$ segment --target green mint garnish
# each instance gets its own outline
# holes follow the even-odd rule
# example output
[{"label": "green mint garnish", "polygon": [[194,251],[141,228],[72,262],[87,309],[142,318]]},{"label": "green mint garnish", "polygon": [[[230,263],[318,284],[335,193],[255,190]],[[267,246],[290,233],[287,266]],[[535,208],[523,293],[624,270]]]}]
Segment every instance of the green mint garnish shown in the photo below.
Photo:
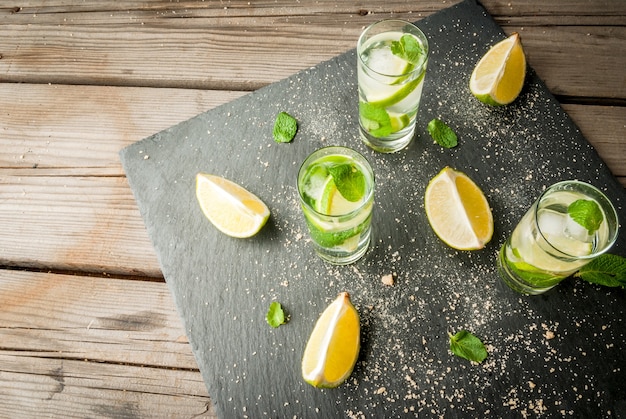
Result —
[{"label": "green mint garnish", "polygon": [[456,134],[447,124],[442,121],[438,119],[434,119],[429,122],[427,129],[429,133],[436,143],[443,147],[448,148],[452,148],[458,145],[458,139]]},{"label": "green mint garnish", "polygon": [[365,194],[366,186],[365,176],[363,174],[355,165],[346,163],[332,166],[328,169],[339,192],[345,199],[352,202],[356,202],[363,198]]},{"label": "green mint garnish", "polygon": [[616,287],[620,286],[626,289],[626,258],[618,255],[610,254],[604,254],[593,260],[581,268],[574,276],[578,277],[588,282],[595,284],[611,287]]},{"label": "green mint garnish", "polygon": [[390,116],[384,108],[380,107],[374,106],[366,102],[359,102],[359,112],[364,128],[372,135],[376,137],[384,137],[392,133],[392,129]]},{"label": "green mint garnish", "polygon": [[413,35],[404,34],[399,41],[392,41],[391,46],[391,51],[393,54],[414,65],[418,65],[420,63],[421,59],[424,54],[423,49],[421,45]]},{"label": "green mint garnish", "polygon": [[273,129],[273,133],[274,141],[279,143],[283,143],[292,141],[296,134],[297,130],[297,121],[292,116],[285,112],[281,112],[277,115]]},{"label": "green mint garnish", "polygon": [[575,201],[569,205],[567,211],[570,217],[577,223],[588,230],[589,235],[592,235],[600,226],[603,220],[603,214],[598,204],[594,201],[581,199]]},{"label": "green mint garnish", "polygon": [[280,303],[275,301],[270,304],[269,309],[266,316],[266,321],[271,327],[276,328],[281,325],[286,323],[286,319],[285,314]]},{"label": "green mint garnish", "polygon": [[465,359],[479,363],[483,361],[488,355],[484,345],[480,339],[465,330],[461,330],[454,335],[448,333],[450,340],[450,350],[456,355]]}]

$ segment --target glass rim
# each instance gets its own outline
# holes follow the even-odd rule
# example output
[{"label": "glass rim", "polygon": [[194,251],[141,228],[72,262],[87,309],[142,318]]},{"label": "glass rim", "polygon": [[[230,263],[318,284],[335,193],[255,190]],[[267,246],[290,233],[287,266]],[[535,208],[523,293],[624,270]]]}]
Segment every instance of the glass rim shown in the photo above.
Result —
[{"label": "glass rim", "polygon": [[[349,147],[332,145],[319,148],[310,153],[303,161],[298,171],[297,181],[296,186],[300,203],[305,206],[309,210],[318,216],[325,219],[333,219],[349,218],[360,211],[373,200],[375,185],[375,177],[374,172],[368,160],[359,152]],[[330,215],[319,212],[307,202],[303,199],[303,193],[300,188],[300,179],[304,172],[304,168],[309,166],[307,165],[316,159],[312,158],[326,151],[332,151],[333,148],[340,152],[335,154],[345,155],[351,153],[355,156],[348,156],[354,160],[358,159],[362,161],[358,162],[366,169],[372,180],[372,186],[360,205],[352,211],[344,214],[336,215]],[[331,152],[326,155],[332,154]]]},{"label": "glass rim", "polygon": [[[395,19],[384,19],[376,21],[365,28],[360,35],[357,41],[357,57],[360,63],[370,71],[378,75],[385,77],[394,77],[394,78],[411,75],[418,73],[420,74],[424,71],[430,56],[430,48],[428,40],[425,34],[416,24],[406,20],[400,19]],[[426,57],[421,64],[409,72],[402,74],[389,74],[380,72],[373,69],[363,61],[360,51],[363,41],[362,41],[366,34],[374,27],[380,24],[391,22],[401,23],[405,26],[409,26],[417,30],[420,35],[421,35],[420,40],[425,48],[426,52]]]},{"label": "glass rim", "polygon": [[[614,206],[608,197],[598,188],[590,183],[578,180],[564,180],[553,184],[546,188],[537,199],[534,204],[534,222],[537,229],[543,240],[553,249],[565,256],[582,260],[593,259],[606,252],[613,246],[617,239],[619,231],[619,220],[617,212]],[[538,210],[540,205],[548,193],[557,190],[566,190],[564,189],[558,189],[564,185],[570,185],[570,184],[582,186],[589,189],[598,195],[601,200],[606,201],[598,204],[602,206],[602,210],[605,217],[610,216],[615,222],[616,226],[612,235],[607,238],[606,245],[599,249],[587,255],[573,255],[560,249],[551,242],[545,235],[539,225],[538,218]],[[608,215],[606,209],[611,209]],[[603,204],[608,204],[608,208]]]}]

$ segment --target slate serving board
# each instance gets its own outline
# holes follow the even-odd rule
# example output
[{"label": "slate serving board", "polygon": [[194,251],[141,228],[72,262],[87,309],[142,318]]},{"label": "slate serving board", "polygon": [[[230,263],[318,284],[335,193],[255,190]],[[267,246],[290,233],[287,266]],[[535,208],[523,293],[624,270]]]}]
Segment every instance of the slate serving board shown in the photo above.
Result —
[{"label": "slate serving board", "polygon": [[[626,298],[623,290],[601,288],[571,278],[542,296],[524,297],[508,289],[499,279],[494,265],[499,246],[542,189],[562,179],[586,180],[607,192],[622,218],[626,193],[531,68],[524,89],[517,102],[500,110],[484,106],[472,97],[466,84],[477,59],[506,35],[478,3],[469,0],[416,22],[429,38],[432,51],[414,141],[406,150],[389,156],[372,152],[358,140],[356,61],[354,50],[172,127],[125,148],[119,154],[209,392],[220,417],[323,417],[520,417],[530,415],[592,417],[623,416],[626,409],[626,326]],[[329,145],[347,145],[365,154],[376,174],[373,244],[364,258],[352,266],[336,267],[323,262],[312,252],[297,199],[296,178],[300,163],[315,149]],[[483,251],[455,252],[435,237],[424,215],[423,196],[428,180],[448,165],[468,173],[482,188],[494,210],[495,237]],[[320,312],[342,291],[348,291],[362,318],[362,350],[351,379],[335,390],[316,390],[301,380],[300,362],[305,343]],[[232,239],[218,232],[202,215],[195,198],[194,177],[200,171],[221,175],[244,186],[265,201],[273,214],[264,229],[252,239]],[[447,333],[467,329],[486,342],[490,357],[478,366],[450,354]],[[456,130],[461,143],[449,151],[433,143],[426,131],[427,122],[438,116]],[[292,144],[273,143],[272,124],[279,111],[287,111],[299,120],[299,131]],[[271,301],[280,301],[289,315],[289,323],[273,330],[264,320],[267,310]],[[625,233],[611,252],[626,255]],[[383,285],[381,277],[393,272],[395,285]]]}]

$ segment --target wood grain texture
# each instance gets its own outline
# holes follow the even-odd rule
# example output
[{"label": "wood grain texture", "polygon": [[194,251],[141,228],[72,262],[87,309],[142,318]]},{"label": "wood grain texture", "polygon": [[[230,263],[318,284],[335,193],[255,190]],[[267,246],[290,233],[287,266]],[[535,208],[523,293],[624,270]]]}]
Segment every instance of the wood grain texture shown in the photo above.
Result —
[{"label": "wood grain texture", "polygon": [[573,104],[567,104],[562,106],[565,110],[580,128],[583,134],[591,144],[595,147],[599,154],[609,167],[614,175],[619,178],[622,184],[626,187],[626,165],[624,164],[626,156],[626,107],[609,106],[588,106]]},{"label": "wood grain texture", "polygon": [[43,413],[55,417],[154,417],[155,411],[160,416],[190,416],[215,417],[203,382],[165,284],[132,280],[108,279],[0,269],[0,334],[2,341],[0,352],[0,417],[32,417]]},{"label": "wood grain texture", "polygon": [[[23,7],[17,12],[4,15],[5,25],[0,26],[0,35],[4,38],[0,71],[6,81],[38,83],[122,85],[235,90],[255,90],[353,48],[363,27],[376,20],[391,16],[416,21],[449,4],[437,2],[419,2],[362,3],[358,7],[325,2],[296,6],[290,2],[249,6],[246,2],[231,2],[202,6],[192,2],[184,3],[157,2],[131,9],[99,8],[98,2],[76,9],[61,6]],[[485,6],[507,33],[519,31],[528,52],[528,60],[555,94],[570,96],[589,95],[596,98],[626,97],[626,87],[619,75],[626,66],[626,55],[615,53],[624,49],[626,34],[622,21],[626,16],[626,2],[606,2],[599,7],[590,7],[586,1],[550,7],[538,2],[522,7],[506,2],[485,2]],[[608,18],[616,19],[599,27],[589,25]]]},{"label": "wood grain texture", "polygon": [[125,178],[117,176],[72,176],[58,170],[22,171],[17,175],[5,175],[6,171],[2,170],[0,176],[0,199],[3,203],[0,207],[0,223],[3,228],[0,245],[0,265],[18,266],[39,269],[91,272],[107,275],[140,275],[157,278],[161,276],[157,260],[151,247],[142,221]]},{"label": "wood grain texture", "polygon": [[0,299],[2,303],[0,314],[0,327],[3,331],[2,347],[3,351],[35,355],[44,358],[87,360],[91,362],[136,365],[151,365],[155,367],[190,370],[196,370],[195,361],[188,346],[181,320],[176,314],[167,286],[163,283],[9,270],[0,270]]},{"label": "wood grain texture", "polygon": [[36,353],[19,353],[0,350],[0,362],[2,366],[0,373],[0,395],[3,401],[0,405],[0,416],[13,418],[52,417],[77,418],[92,417],[115,418],[194,417],[217,418],[199,373],[182,370],[168,370],[166,375],[161,369],[147,366],[121,365],[47,357]]},{"label": "wood grain texture", "polygon": [[[189,89],[128,88],[124,87],[60,85],[14,84],[0,84],[0,95],[7,100],[0,115],[0,124],[3,128],[0,138],[0,167],[15,169],[57,169],[56,176],[66,170],[68,175],[116,176],[123,175],[119,161],[118,150],[149,135],[246,94],[244,91],[209,91]],[[564,108],[581,129],[585,136],[598,150],[616,176],[626,177],[626,170],[621,163],[625,152],[623,140],[626,116],[626,107],[614,106],[592,106],[567,103]],[[14,174],[27,172],[10,172]]]},{"label": "wood grain texture", "polygon": [[153,133],[185,120],[197,114],[241,96],[247,92],[180,89],[135,88],[103,86],[30,84],[6,84],[0,84],[0,95],[4,100],[0,121],[2,132],[0,139],[0,167],[73,169],[84,168],[83,174],[88,175],[90,168],[115,168],[114,173],[93,173],[93,176],[122,175],[118,154],[120,149]]}]

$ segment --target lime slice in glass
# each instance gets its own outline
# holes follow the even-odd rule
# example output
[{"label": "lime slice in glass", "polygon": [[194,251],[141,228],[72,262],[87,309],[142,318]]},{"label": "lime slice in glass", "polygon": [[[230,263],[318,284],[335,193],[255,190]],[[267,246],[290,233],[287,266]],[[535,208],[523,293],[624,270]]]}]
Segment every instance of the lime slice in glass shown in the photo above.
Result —
[{"label": "lime slice in glass", "polygon": [[351,202],[344,198],[338,190],[332,177],[329,176],[323,188],[322,194],[320,198],[316,203],[316,211],[323,214],[334,216],[348,214],[359,206],[359,202]]}]

